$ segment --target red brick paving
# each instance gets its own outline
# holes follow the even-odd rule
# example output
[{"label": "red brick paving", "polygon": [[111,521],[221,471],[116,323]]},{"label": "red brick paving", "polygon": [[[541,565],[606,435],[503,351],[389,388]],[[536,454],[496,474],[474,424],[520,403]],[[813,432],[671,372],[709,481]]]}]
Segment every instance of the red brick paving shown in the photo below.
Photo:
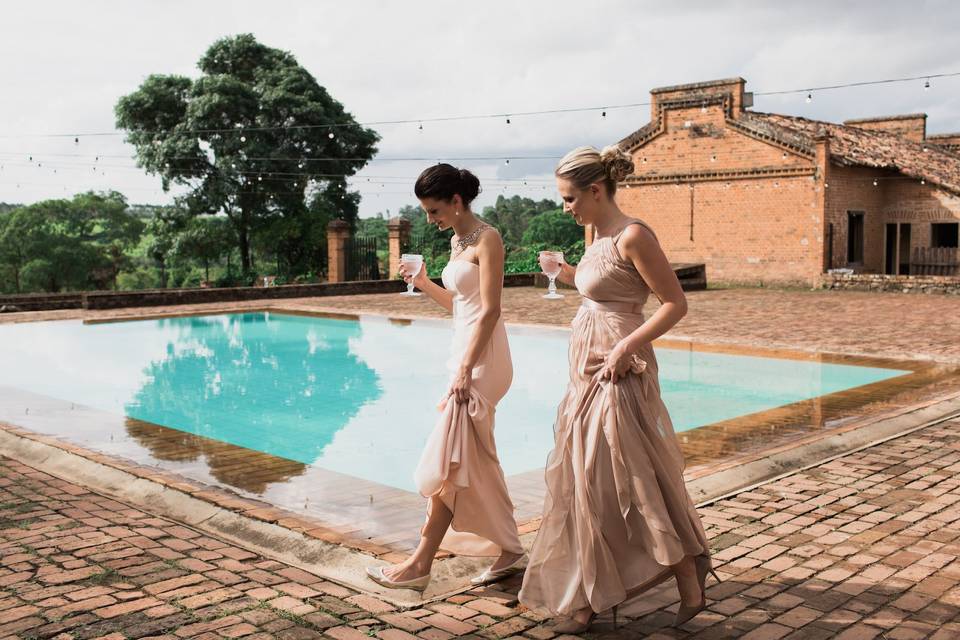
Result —
[{"label": "red brick paving", "polygon": [[[543,617],[516,604],[519,578],[408,611],[227,543],[0,457],[0,638],[115,639],[329,638],[389,640],[516,637],[550,640],[555,637]],[[960,448],[956,436],[959,419],[907,435],[721,500],[700,509],[723,581],[708,588],[709,609],[679,630],[672,629],[672,586],[641,600],[640,605],[661,598],[665,608],[629,617],[617,631],[604,616],[587,637],[720,640],[725,638],[806,640],[909,639],[953,640],[960,637]]]}]

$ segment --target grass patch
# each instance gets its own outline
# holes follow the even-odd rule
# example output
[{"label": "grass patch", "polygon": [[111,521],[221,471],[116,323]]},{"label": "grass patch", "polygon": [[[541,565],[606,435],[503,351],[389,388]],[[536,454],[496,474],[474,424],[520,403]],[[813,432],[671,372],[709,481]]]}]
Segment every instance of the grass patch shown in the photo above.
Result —
[{"label": "grass patch", "polygon": [[119,574],[112,568],[106,568],[100,567],[101,571],[90,576],[83,581],[88,584],[101,586],[120,579]]},{"label": "grass patch", "polygon": [[0,518],[0,530],[13,528],[25,530],[35,523],[39,521],[35,518],[27,518],[19,520]]}]

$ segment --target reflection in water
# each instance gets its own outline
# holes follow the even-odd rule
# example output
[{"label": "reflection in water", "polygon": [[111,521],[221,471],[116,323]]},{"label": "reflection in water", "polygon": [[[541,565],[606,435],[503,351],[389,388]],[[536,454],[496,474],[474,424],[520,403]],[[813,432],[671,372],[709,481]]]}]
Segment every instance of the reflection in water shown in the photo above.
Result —
[{"label": "reflection in water", "polygon": [[125,407],[126,415],[137,419],[305,463],[316,460],[338,432],[362,406],[377,399],[382,392],[375,372],[350,352],[349,341],[360,335],[360,326],[353,322],[286,316],[280,321],[272,321],[267,313],[177,318],[160,321],[161,329],[171,325],[177,329],[177,340],[169,341],[165,358],[151,361],[144,369],[146,380]]},{"label": "reflection in water", "polygon": [[224,484],[257,494],[264,494],[269,484],[285,482],[306,472],[307,466],[303,463],[240,447],[127,417],[125,424],[127,433],[149,452],[156,460],[181,463],[195,461],[201,458],[213,477]]}]

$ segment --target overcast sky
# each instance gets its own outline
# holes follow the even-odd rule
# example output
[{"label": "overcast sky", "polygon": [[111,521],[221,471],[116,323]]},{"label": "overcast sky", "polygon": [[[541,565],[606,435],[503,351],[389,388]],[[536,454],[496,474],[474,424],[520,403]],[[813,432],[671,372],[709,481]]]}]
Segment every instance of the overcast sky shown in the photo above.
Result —
[{"label": "overcast sky", "polygon": [[[361,122],[626,104],[648,101],[651,87],[737,76],[746,78],[748,91],[766,91],[960,71],[960,3],[948,1],[910,2],[676,2],[529,0],[467,2],[433,1],[306,1],[120,0],[49,1],[4,3],[0,36],[0,202],[27,203],[93,189],[118,189],[133,203],[166,203],[159,180],[136,168],[121,134],[74,139],[39,137],[35,134],[115,132],[113,109],[119,97],[133,91],[151,73],[197,76],[196,61],[217,38],[248,32],[268,46],[288,50]],[[412,182],[429,161],[385,161],[389,158],[492,157],[496,160],[452,160],[477,172],[485,186],[475,209],[491,203],[498,194],[556,197],[549,180],[557,157],[581,143],[601,146],[618,140],[649,121],[649,106],[598,112],[534,116],[452,122],[378,126],[380,155],[353,182],[363,195],[362,216],[413,203]],[[817,93],[808,105],[803,94],[757,98],[753,109],[831,120],[914,112],[928,113],[928,134],[960,130],[960,77],[933,80],[927,92],[922,81]],[[501,160],[506,156],[548,156],[541,160]],[[529,179],[505,187],[504,178]]]}]

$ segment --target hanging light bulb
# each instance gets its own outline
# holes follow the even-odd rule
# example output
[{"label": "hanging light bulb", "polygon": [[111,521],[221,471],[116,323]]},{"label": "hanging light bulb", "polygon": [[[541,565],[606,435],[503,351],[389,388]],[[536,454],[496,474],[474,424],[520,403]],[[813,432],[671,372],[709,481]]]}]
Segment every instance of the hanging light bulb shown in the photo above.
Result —
[{"label": "hanging light bulb", "polygon": [[508,165],[510,164],[510,160],[509,159],[505,159],[505,164]]},{"label": "hanging light bulb", "polygon": [[874,187],[875,186],[878,186],[878,180],[875,178],[872,183]]},{"label": "hanging light bulb", "polygon": [[811,92],[808,92],[807,96],[806,97],[806,103],[811,103],[813,98]]},{"label": "hanging light bulb", "polygon": [[258,182],[262,182],[263,178],[262,179],[262,175],[258,175]]},{"label": "hanging light bulb", "polygon": [[420,122],[418,127],[419,131],[423,131],[423,124],[421,123]]},{"label": "hanging light bulb", "polygon": [[922,184],[920,185],[925,185],[925,180],[923,177],[920,182]]},{"label": "hanging light bulb", "polygon": [[328,133],[328,137],[329,139],[333,139],[335,136],[335,135],[332,131]]},{"label": "hanging light bulb", "polygon": [[928,77],[925,81],[923,88],[926,91],[930,89],[930,82]]},{"label": "hanging light bulb", "polygon": [[701,107],[701,113],[705,113],[707,109],[706,110],[706,106],[705,102],[702,102]]},{"label": "hanging light bulb", "polygon": [[603,112],[602,110],[601,116],[605,118],[607,114],[605,110]]},{"label": "hanging light bulb", "polygon": [[511,120],[508,116],[506,119],[506,124],[511,124]]},{"label": "hanging light bulb", "polygon": [[304,164],[301,160],[297,165],[298,169],[302,169],[304,168]]}]

